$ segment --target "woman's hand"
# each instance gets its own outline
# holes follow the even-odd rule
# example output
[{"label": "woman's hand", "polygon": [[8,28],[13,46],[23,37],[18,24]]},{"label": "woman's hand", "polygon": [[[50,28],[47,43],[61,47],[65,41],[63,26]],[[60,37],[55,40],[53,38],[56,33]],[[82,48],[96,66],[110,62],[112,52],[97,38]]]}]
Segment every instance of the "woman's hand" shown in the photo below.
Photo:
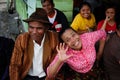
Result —
[{"label": "woman's hand", "polygon": [[105,20],[107,23],[110,19],[110,17],[108,16],[106,16]]},{"label": "woman's hand", "polygon": [[104,21],[103,26],[102,24],[101,30],[105,30],[106,26],[106,24],[110,19],[111,18],[107,16]]},{"label": "woman's hand", "polygon": [[65,47],[65,43],[60,43],[60,45],[56,47],[58,54],[59,59],[62,63],[63,62],[72,56],[72,54],[68,55],[66,53],[68,49],[68,46]]}]

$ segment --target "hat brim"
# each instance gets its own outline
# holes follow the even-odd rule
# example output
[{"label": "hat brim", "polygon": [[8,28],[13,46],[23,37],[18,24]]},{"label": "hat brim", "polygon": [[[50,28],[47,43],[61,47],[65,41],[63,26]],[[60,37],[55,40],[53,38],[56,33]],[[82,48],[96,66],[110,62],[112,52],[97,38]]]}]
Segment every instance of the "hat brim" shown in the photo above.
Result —
[{"label": "hat brim", "polygon": [[40,22],[45,24],[49,24],[47,25],[52,26],[52,24],[50,22],[42,20],[30,19],[25,19],[27,20],[22,20],[27,23],[34,21]]}]

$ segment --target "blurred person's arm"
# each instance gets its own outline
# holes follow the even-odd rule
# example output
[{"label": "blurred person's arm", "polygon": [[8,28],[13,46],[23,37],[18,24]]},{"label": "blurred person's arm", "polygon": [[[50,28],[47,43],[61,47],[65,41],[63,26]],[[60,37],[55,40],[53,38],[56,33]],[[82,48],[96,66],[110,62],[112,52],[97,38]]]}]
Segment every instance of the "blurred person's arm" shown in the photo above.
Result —
[{"label": "blurred person's arm", "polygon": [[73,55],[66,55],[66,53],[68,49],[68,47],[65,48],[65,44],[63,43],[64,44],[60,43],[60,46],[57,46],[57,50],[58,54],[57,55],[51,64],[48,66],[47,71],[47,78],[52,79],[50,78],[55,78],[56,75],[64,63],[65,60],[72,56]]}]

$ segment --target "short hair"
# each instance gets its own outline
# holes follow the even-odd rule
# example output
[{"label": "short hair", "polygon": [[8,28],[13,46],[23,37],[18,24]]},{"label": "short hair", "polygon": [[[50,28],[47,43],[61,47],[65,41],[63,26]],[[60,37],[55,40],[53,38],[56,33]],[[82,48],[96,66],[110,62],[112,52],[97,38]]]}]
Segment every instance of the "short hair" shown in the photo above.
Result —
[{"label": "short hair", "polygon": [[65,27],[67,28],[62,28],[60,32],[59,33],[58,38],[59,36],[59,40],[60,42],[64,42],[61,37],[63,35],[66,30],[70,29],[77,33],[72,27]]},{"label": "short hair", "polygon": [[86,2],[82,2],[79,7],[79,10],[81,10],[81,8],[85,5],[86,5],[90,8],[90,12],[92,8],[90,4],[91,3]]},{"label": "short hair", "polygon": [[49,1],[53,6],[54,4],[53,0],[41,0],[41,4],[46,3],[44,2]]}]

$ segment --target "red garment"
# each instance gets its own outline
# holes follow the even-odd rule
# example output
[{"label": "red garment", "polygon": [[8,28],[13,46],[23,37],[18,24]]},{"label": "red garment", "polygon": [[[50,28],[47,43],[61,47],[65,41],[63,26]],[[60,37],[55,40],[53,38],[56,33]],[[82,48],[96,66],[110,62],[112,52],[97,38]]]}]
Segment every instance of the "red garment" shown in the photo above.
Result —
[{"label": "red garment", "polygon": [[[115,32],[116,28],[116,23],[113,25],[112,26],[107,23],[106,26],[105,31],[108,33]],[[104,20],[102,20],[98,23],[97,28],[98,31],[102,26],[104,22]]]}]

